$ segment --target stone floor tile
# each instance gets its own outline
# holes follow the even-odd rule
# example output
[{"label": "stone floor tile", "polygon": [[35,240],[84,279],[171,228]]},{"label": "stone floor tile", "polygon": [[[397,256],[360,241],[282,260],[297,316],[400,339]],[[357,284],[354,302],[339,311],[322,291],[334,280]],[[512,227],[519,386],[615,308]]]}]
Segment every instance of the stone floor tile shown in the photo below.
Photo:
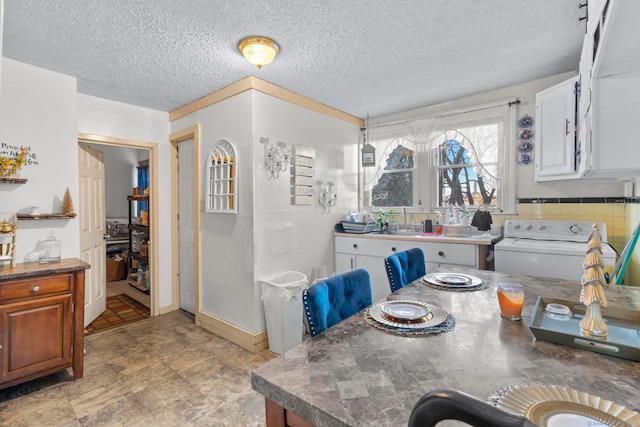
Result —
[{"label": "stone floor tile", "polygon": [[148,411],[133,397],[126,398],[128,399],[119,400],[103,406],[96,411],[79,419],[81,425],[86,427],[129,426],[154,426],[156,421],[152,414]]},{"label": "stone floor tile", "polygon": [[277,356],[267,350],[253,354],[194,325],[194,317],[179,310],[85,337],[84,378],[74,381],[70,369],[15,386],[0,391],[0,426],[33,427],[127,426],[138,427],[212,426],[219,427],[264,427],[264,398],[251,389],[250,371]]}]

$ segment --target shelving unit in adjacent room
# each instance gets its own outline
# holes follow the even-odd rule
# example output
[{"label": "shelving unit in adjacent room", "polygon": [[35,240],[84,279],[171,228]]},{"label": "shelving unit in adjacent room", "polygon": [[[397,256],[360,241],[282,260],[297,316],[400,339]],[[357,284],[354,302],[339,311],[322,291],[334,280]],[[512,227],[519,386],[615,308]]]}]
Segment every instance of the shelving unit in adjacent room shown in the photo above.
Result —
[{"label": "shelving unit in adjacent room", "polygon": [[134,216],[135,203],[144,202],[149,202],[149,195],[135,195],[127,197],[129,205],[129,221],[128,225],[129,243],[129,256],[128,263],[129,271],[127,277],[128,284],[146,294],[150,293],[149,261],[148,254],[145,249],[149,238],[149,228],[148,209],[146,215],[140,217],[146,218],[146,222],[138,223]]}]

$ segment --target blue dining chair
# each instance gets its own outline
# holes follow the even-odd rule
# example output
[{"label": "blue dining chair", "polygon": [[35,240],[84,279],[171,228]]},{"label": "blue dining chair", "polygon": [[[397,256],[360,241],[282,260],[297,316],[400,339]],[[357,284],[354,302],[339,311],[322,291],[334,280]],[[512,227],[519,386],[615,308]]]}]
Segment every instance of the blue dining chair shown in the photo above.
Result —
[{"label": "blue dining chair", "polygon": [[363,269],[356,269],[345,273],[326,278],[303,290],[303,305],[311,336],[314,336],[356,313],[372,304],[372,291],[369,273]]},{"label": "blue dining chair", "polygon": [[426,274],[426,265],[423,251],[419,248],[413,248],[405,251],[395,253],[389,256],[385,260],[385,268],[392,293]]}]

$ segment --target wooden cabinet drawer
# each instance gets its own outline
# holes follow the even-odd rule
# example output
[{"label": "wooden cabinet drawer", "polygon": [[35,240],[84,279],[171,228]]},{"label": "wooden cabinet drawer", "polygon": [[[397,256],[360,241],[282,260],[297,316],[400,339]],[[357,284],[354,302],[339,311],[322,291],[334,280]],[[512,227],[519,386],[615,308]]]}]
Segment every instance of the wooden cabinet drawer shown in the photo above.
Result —
[{"label": "wooden cabinet drawer", "polygon": [[16,280],[5,283],[0,283],[0,304],[4,304],[9,302],[44,296],[71,292],[72,286],[72,274],[65,274],[45,277],[28,278]]}]

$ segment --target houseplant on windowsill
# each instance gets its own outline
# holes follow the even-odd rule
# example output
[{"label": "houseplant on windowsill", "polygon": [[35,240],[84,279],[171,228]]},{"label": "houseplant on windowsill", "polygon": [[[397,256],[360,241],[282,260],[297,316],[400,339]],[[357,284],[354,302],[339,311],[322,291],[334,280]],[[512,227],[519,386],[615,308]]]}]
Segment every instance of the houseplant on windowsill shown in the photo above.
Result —
[{"label": "houseplant on windowsill", "polygon": [[393,214],[394,214],[393,210],[386,211],[384,210],[379,210],[381,211],[373,213],[373,215],[375,220],[376,228],[377,229],[384,233],[388,231],[389,222],[393,219]]}]

